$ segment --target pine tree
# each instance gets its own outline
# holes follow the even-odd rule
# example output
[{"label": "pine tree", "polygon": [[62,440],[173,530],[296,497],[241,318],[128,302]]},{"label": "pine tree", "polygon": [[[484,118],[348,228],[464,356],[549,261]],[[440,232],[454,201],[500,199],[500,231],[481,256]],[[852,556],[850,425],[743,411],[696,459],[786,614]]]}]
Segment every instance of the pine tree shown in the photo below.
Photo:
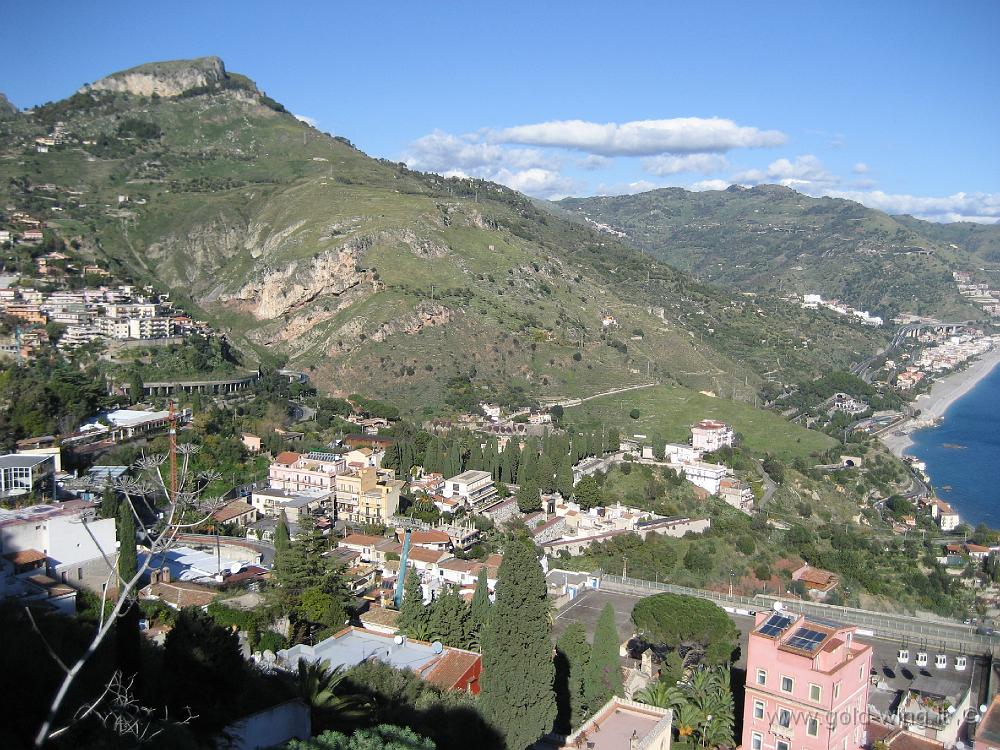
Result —
[{"label": "pine tree", "polygon": [[405,573],[403,598],[400,606],[397,626],[400,631],[408,633],[418,624],[424,627],[429,627],[429,610],[424,606],[420,578],[415,569],[411,568]]},{"label": "pine tree", "polygon": [[613,606],[609,602],[602,611],[596,626],[594,639],[586,669],[586,688],[587,704],[590,710],[596,710],[614,695],[621,693],[622,679],[619,661],[619,649],[620,643]]},{"label": "pine tree", "polygon": [[488,585],[488,572],[485,565],[480,568],[476,588],[470,604],[470,621],[469,625],[470,635],[470,647],[473,643],[480,645],[485,626],[489,618],[491,607]]},{"label": "pine tree", "polygon": [[496,597],[483,638],[483,671],[479,704],[484,717],[505,736],[507,750],[522,750],[552,729],[556,711],[553,687],[555,674],[553,662],[547,591],[544,575],[529,541],[518,538],[508,543],[499,572]]},{"label": "pine tree", "polygon": [[556,685],[555,689],[558,708],[556,724],[558,733],[568,734],[581,725],[587,713],[586,696],[586,672],[591,650],[586,638],[586,632],[582,623],[571,623],[557,641],[556,650]]},{"label": "pine tree", "polygon": [[569,498],[573,492],[573,472],[571,459],[568,453],[563,455],[558,465],[555,482],[556,488],[565,498]]},{"label": "pine tree", "polygon": [[279,515],[273,538],[276,556],[287,551],[290,545],[290,534],[285,510],[282,510]]},{"label": "pine tree", "polygon": [[[139,628],[140,611],[133,595],[129,594],[131,602],[125,606],[115,624],[116,647],[118,666],[126,680],[141,675],[141,638]],[[136,575],[137,569],[136,532],[135,520],[130,501],[120,503],[117,521],[117,534],[119,542],[119,553],[117,562],[120,589]]]}]

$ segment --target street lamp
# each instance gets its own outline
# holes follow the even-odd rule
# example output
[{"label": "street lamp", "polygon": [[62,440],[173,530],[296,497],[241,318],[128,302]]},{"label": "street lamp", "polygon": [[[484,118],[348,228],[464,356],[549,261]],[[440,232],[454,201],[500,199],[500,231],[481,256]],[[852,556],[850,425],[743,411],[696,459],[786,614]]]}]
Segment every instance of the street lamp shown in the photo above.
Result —
[{"label": "street lamp", "polygon": [[733,595],[733,583],[735,575],[735,570],[731,569],[729,573],[730,578],[729,591],[729,596],[732,597]]}]

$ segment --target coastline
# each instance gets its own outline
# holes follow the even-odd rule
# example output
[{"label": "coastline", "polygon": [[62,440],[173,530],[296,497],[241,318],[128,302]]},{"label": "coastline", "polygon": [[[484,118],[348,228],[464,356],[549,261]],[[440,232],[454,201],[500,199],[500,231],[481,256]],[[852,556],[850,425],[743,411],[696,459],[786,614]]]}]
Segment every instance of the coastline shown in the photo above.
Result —
[{"label": "coastline", "polygon": [[[902,458],[913,443],[911,433],[928,425],[927,420],[933,422],[943,417],[948,408],[956,401],[968,393],[1000,363],[1000,347],[995,347],[977,359],[966,369],[946,376],[934,382],[929,393],[920,396],[913,402],[913,406],[921,411],[919,418],[906,420],[895,428],[891,433],[880,436],[887,448],[898,458]],[[897,436],[898,431],[905,433]]]}]

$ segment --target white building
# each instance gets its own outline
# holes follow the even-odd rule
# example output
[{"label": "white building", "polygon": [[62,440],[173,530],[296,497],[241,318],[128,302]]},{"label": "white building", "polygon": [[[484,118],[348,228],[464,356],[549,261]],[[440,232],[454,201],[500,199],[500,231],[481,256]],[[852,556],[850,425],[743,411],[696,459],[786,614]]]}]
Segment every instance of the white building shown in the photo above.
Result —
[{"label": "white building", "polygon": [[251,498],[251,505],[259,513],[264,516],[277,517],[284,511],[287,522],[297,522],[301,515],[308,515],[312,510],[324,507],[332,507],[334,500],[334,493],[324,489],[304,490],[295,492],[277,488],[266,488],[253,491]]},{"label": "white building", "polygon": [[19,453],[0,456],[0,498],[10,498],[36,492],[44,496],[50,496],[54,490],[53,483],[55,468],[55,460],[53,455],[28,455]]},{"label": "white building", "polygon": [[699,461],[682,464],[671,464],[670,467],[679,473],[683,471],[688,481],[714,495],[718,494],[722,480],[726,477],[728,469],[724,466]]},{"label": "white building", "polygon": [[688,463],[700,460],[703,452],[688,445],[666,443],[665,447],[664,458],[668,463]]},{"label": "white building", "polygon": [[752,512],[754,499],[752,489],[748,483],[739,479],[731,478],[723,478],[720,483],[719,495],[722,500],[733,507],[749,515]]},{"label": "white building", "polygon": [[692,449],[708,452],[712,452],[724,447],[731,447],[734,443],[734,434],[731,428],[724,423],[715,420],[705,419],[692,426]]},{"label": "white building", "polygon": [[477,470],[468,470],[446,480],[441,494],[446,498],[457,497],[474,507],[485,505],[497,495],[491,473]]},{"label": "white building", "polygon": [[83,582],[88,564],[98,560],[103,565],[103,555],[113,560],[117,552],[116,522],[114,518],[97,519],[94,504],[78,500],[61,503],[35,505],[15,510],[0,509],[0,554],[27,562],[31,559],[43,564],[49,576],[63,582]]}]

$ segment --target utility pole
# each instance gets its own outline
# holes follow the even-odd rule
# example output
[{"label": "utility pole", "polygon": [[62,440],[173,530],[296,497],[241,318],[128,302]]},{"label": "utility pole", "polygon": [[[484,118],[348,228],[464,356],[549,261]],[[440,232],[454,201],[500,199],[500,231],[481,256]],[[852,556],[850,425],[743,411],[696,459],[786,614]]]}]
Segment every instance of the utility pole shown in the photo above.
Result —
[{"label": "utility pole", "polygon": [[176,437],[177,432],[176,427],[176,417],[173,399],[169,399],[168,404],[169,444],[170,478],[170,495],[169,502],[175,505],[177,496],[177,465],[176,450],[177,446]]}]

